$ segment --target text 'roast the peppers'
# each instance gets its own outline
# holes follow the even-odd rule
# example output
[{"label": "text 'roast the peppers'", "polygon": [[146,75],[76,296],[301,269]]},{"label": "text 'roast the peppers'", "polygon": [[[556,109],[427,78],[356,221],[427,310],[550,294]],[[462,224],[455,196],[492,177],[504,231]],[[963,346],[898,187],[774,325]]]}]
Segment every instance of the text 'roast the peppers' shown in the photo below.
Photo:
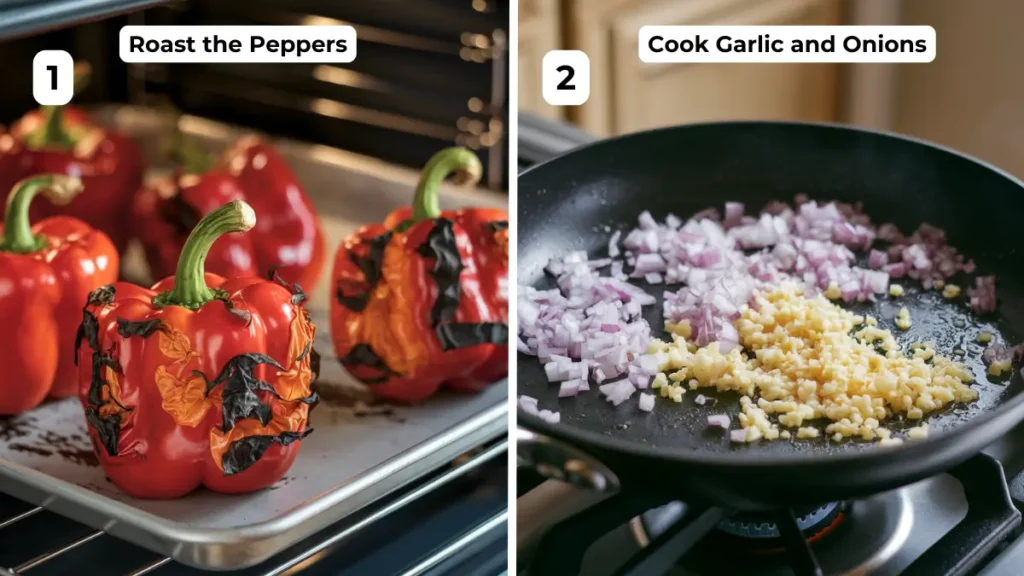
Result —
[{"label": "text 'roast the peppers'", "polygon": [[[30,176],[51,173],[73,175],[81,181],[84,191],[66,205],[56,206],[39,203],[32,205],[31,216],[34,221],[57,215],[74,217],[107,234],[120,254],[125,249],[131,233],[129,222],[132,197],[141,185],[144,169],[143,155],[133,141],[125,135],[102,127],[85,112],[71,105],[65,106],[47,106],[27,114],[13,125],[9,134],[0,129],[0,192],[5,193],[18,181]],[[75,88],[80,89],[88,73],[88,66],[75,66]]]},{"label": "text 'roast the peppers'", "polygon": [[371,387],[379,396],[393,401],[413,403],[427,399],[444,386],[457,390],[478,391],[507,375],[508,323],[508,213],[497,209],[468,209],[441,211],[437,189],[452,172],[460,183],[476,184],[483,170],[477,156],[464,148],[449,148],[433,156],[422,173],[412,205],[390,213],[383,224],[365,225],[344,241],[335,256],[333,274],[336,293],[331,303],[332,336],[338,358],[349,373]]},{"label": "text 'roast the peppers'", "polygon": [[237,199],[209,213],[195,227],[181,253],[176,274],[148,289],[129,283],[117,283],[94,290],[83,310],[75,344],[79,366],[79,393],[95,450],[107,476],[123,491],[141,498],[173,498],[185,495],[202,485],[221,493],[245,493],[268,487],[283,476],[297,457],[298,441],[310,432],[307,414],[318,398],[312,390],[319,362],[312,348],[316,330],[302,304],[306,296],[295,287],[282,282],[253,277],[227,279],[204,271],[204,262],[212,244],[223,235],[251,230],[256,222],[255,212],[246,202]]},{"label": "text 'roast the peppers'", "polygon": [[244,200],[252,206],[258,216],[255,228],[246,235],[225,235],[211,247],[206,264],[208,272],[228,277],[265,276],[272,267],[287,282],[310,288],[314,287],[322,272],[325,256],[324,237],[319,219],[297,178],[283,158],[269,145],[255,137],[244,137],[239,140],[217,160],[179,141],[175,151],[183,166],[178,175],[156,181],[138,191],[133,206],[135,233],[143,247],[154,279],[172,274],[186,239],[200,218],[232,200]]},{"label": "text 'roast the peppers'", "polygon": [[78,219],[62,216],[49,218],[30,226],[29,210],[34,197],[40,193],[54,204],[66,204],[83,190],[79,179],[61,175],[39,175],[20,181],[9,195],[0,241],[0,344],[4,352],[4,369],[0,381],[0,415],[12,415],[36,407],[47,397],[68,397],[77,393],[77,371],[72,340],[88,295],[93,289],[116,280],[119,263],[118,255],[109,238]]}]

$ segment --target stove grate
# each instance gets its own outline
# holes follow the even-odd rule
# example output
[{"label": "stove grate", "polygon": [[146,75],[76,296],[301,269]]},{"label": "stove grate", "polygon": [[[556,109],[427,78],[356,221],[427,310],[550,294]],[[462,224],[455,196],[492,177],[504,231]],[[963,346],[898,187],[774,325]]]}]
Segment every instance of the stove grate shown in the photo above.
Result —
[{"label": "stove grate", "polygon": [[[821,576],[823,572],[811,545],[840,521],[844,505],[829,504],[812,510],[783,510],[775,513],[773,523],[764,515],[737,514],[718,507],[686,507],[680,519],[669,526],[631,558],[615,574],[619,576],[653,576],[668,573],[689,550],[714,532],[733,539],[742,535],[752,540],[760,537],[777,539],[788,556],[789,565],[796,576]],[[962,485],[968,506],[967,516],[941,539],[929,548],[903,572],[902,576],[957,576],[968,573],[980,566],[1001,543],[1012,537],[1021,522],[1021,514],[1014,505],[1002,466],[996,459],[982,452],[948,472]],[[619,493],[553,526],[540,541],[530,572],[545,575],[578,574],[583,554],[594,541],[619,525],[665,503],[651,496]],[[1024,486],[1023,471],[1009,485]]]}]

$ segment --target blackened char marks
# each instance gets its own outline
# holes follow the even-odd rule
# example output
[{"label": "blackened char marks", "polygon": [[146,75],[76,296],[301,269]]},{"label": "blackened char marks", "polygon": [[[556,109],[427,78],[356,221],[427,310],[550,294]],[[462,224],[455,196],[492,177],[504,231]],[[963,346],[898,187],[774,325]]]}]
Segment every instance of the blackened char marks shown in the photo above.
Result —
[{"label": "blackened char marks", "polygon": [[122,338],[129,338],[134,336],[138,336],[142,338],[147,338],[155,332],[164,328],[163,322],[159,319],[154,319],[146,321],[132,321],[117,317],[118,333]]},{"label": "blackened char marks", "polygon": [[271,267],[268,273],[269,280],[273,282],[277,282],[287,289],[292,293],[291,303],[294,305],[300,305],[308,299],[301,286],[297,283],[289,283],[280,276],[278,272],[279,266],[276,265]]},{"label": "blackened char marks", "polygon": [[392,237],[393,233],[389,231],[363,242],[368,246],[367,256],[361,257],[350,251],[349,258],[358,269],[363,273],[366,286],[360,293],[349,295],[345,294],[342,286],[338,286],[336,293],[336,298],[340,304],[355,312],[362,312],[368,304],[371,295],[380,281],[385,250]]},{"label": "blackened char marks", "polygon": [[95,353],[99,350],[99,341],[98,340],[99,330],[98,319],[87,309],[91,306],[106,305],[113,301],[115,294],[115,288],[111,285],[107,285],[96,289],[89,294],[87,298],[87,302],[83,310],[83,319],[77,331],[74,350],[75,352],[74,363],[78,366],[78,355],[82,339],[86,340]]},{"label": "blackened char marks", "polygon": [[418,249],[418,253],[427,258],[435,258],[435,263],[430,273],[438,289],[438,295],[431,310],[431,325],[435,326],[452,318],[458,309],[461,296],[460,275],[464,267],[457,246],[452,221],[440,217],[435,222],[425,241]]},{"label": "blackened char marks", "polygon": [[501,323],[448,323],[437,326],[435,330],[444,351],[484,344],[504,345],[508,343],[508,325]]},{"label": "blackened char marks", "polygon": [[255,464],[272,444],[277,443],[286,446],[307,436],[313,431],[311,427],[302,432],[285,431],[276,436],[270,435],[255,435],[242,438],[231,443],[222,456],[221,462],[224,475],[228,476],[242,472]]},{"label": "blackened char marks", "polygon": [[215,387],[223,383],[222,402],[223,432],[229,432],[237,421],[246,418],[257,418],[264,427],[268,424],[272,416],[270,406],[262,402],[256,392],[260,390],[279,396],[271,385],[255,377],[254,370],[259,365],[266,364],[284,370],[282,366],[271,357],[257,353],[247,353],[234,356],[227,363],[215,379],[210,380],[201,371],[192,371],[196,375],[202,377],[206,383],[207,395]]},{"label": "blackened char marks", "polygon": [[377,384],[385,382],[393,376],[400,376],[400,374],[391,369],[387,364],[373,349],[369,344],[361,343],[353,347],[345,357],[340,359],[340,363],[347,368],[358,366],[363,366],[371,369],[377,372],[378,376],[373,377],[366,379],[360,379],[367,384]]},{"label": "blackened char marks", "polygon": [[100,439],[101,443],[111,457],[118,455],[118,439],[120,428],[120,417],[117,415],[110,415],[104,416],[99,414],[98,410],[92,406],[88,406],[85,411],[86,419],[96,432]]},{"label": "blackened char marks", "polygon": [[[90,294],[88,302],[83,312],[83,321],[79,328],[76,340],[76,361],[78,349],[82,339],[86,339],[92,351],[90,385],[87,395],[85,413],[87,422],[95,431],[108,455],[114,456],[118,455],[118,441],[121,423],[121,413],[101,414],[100,408],[105,404],[102,392],[106,382],[103,372],[106,367],[118,374],[121,370],[120,365],[110,352],[101,351],[98,336],[99,326],[98,319],[88,309],[89,305],[108,304],[113,300],[114,292],[113,287],[103,287]],[[118,400],[110,393],[110,400],[116,404]],[[127,410],[124,406],[116,405],[122,410]]]}]

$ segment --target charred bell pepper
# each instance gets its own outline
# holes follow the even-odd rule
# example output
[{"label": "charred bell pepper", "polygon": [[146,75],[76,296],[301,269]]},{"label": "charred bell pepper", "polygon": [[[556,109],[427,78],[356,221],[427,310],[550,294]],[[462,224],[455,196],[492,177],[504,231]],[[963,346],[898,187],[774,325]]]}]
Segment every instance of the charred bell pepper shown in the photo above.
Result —
[{"label": "charred bell pepper", "polygon": [[461,183],[476,184],[483,170],[477,156],[464,148],[450,148],[435,154],[422,172],[412,206],[393,211],[382,224],[366,225],[344,241],[335,256],[333,274],[336,292],[331,304],[332,336],[338,358],[347,371],[387,400],[410,403],[424,401],[443,386],[475,392],[507,375],[508,309],[507,285],[508,263],[508,212],[496,209],[440,210],[438,188],[452,172]]},{"label": "charred bell pepper", "polygon": [[[8,147],[0,135],[0,190],[9,190],[14,181],[36,174],[58,173],[76,177],[82,181],[85,190],[66,206],[55,206],[39,203],[32,205],[31,216],[33,220],[59,215],[72,216],[105,233],[113,242],[119,253],[124,250],[130,235],[128,221],[132,196],[141,184],[144,167],[140,151],[128,137],[102,128],[88,115],[73,106],[56,106],[29,113],[13,126],[9,135],[17,143]],[[4,164],[7,159],[16,157],[17,170],[8,170]]]},{"label": "charred bell pepper", "polygon": [[325,257],[324,239],[319,219],[296,177],[282,157],[270,146],[255,137],[246,137],[239,140],[217,161],[184,146],[177,147],[184,168],[179,175],[158,181],[139,191],[134,200],[135,233],[143,245],[151,271],[158,278],[172,273],[186,238],[199,219],[226,202],[237,199],[244,200],[254,208],[258,217],[257,225],[249,234],[235,238],[224,237],[211,248],[207,264],[208,271],[227,277],[262,276],[273,267],[285,282],[308,287],[314,286],[321,275]]},{"label": "charred bell pepper", "polygon": [[194,228],[180,255],[176,274],[148,289],[122,281],[96,290],[88,296],[75,344],[79,366],[79,393],[94,448],[107,476],[123,491],[141,498],[176,498],[202,485],[221,493],[245,493],[265,488],[282,477],[296,458],[300,439],[309,434],[308,413],[318,396],[311,390],[320,365],[313,347],[315,328],[302,304],[306,297],[298,288],[278,280],[252,277],[227,279],[204,271],[204,262],[212,244],[223,235],[250,230],[257,221],[252,207],[237,199],[209,213]]},{"label": "charred bell pepper", "polygon": [[109,239],[80,220],[59,216],[43,220],[30,227],[29,208],[34,197],[41,194],[55,204],[68,204],[82,189],[82,183],[77,179],[61,175],[40,175],[26,179],[15,186],[9,200],[0,239],[0,324],[3,328],[0,338],[5,360],[0,389],[0,414],[11,415],[35,407],[48,396],[58,397],[73,396],[77,391],[77,370],[71,341],[80,317],[80,311],[91,291],[116,279],[119,261],[117,253]]}]

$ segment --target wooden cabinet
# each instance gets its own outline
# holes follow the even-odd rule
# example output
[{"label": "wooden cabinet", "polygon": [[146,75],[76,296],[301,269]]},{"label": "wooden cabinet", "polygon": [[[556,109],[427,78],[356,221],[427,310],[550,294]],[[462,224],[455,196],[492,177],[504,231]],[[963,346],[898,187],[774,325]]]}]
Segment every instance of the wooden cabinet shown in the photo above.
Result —
[{"label": "wooden cabinet", "polygon": [[[645,64],[638,57],[638,32],[643,25],[823,25],[839,23],[839,0],[565,0],[565,47],[586,51],[591,61],[591,97],[585,105],[566,109],[570,118],[587,131],[602,137],[680,123],[730,119],[836,120],[838,64]],[[524,89],[520,72],[521,94]]]},{"label": "wooden cabinet", "polygon": [[560,119],[564,116],[562,108],[549,105],[543,100],[541,82],[541,66],[543,57],[548,51],[562,48],[561,33],[560,0],[519,0],[519,36],[518,47],[519,83],[518,92],[520,109],[529,111],[551,119]]}]

